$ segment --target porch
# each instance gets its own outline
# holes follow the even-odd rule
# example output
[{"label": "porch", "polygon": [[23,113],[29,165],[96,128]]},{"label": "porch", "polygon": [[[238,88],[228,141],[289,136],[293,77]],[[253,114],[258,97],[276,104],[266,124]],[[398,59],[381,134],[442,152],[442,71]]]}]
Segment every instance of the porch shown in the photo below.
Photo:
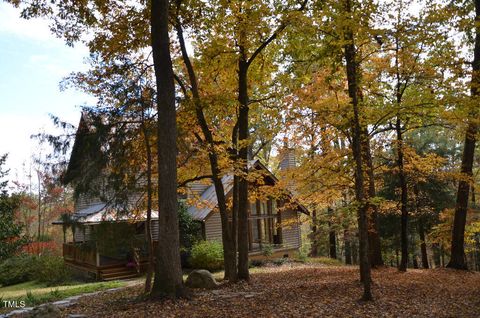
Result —
[{"label": "porch", "polygon": [[[98,251],[97,246],[91,242],[72,242],[63,244],[63,257],[66,264],[73,269],[86,273],[98,280],[106,280],[125,279],[137,277],[142,273],[145,272],[148,265],[148,254],[140,253],[136,262],[139,266],[129,266],[129,264],[132,260],[125,257],[125,254],[119,254],[113,257],[112,255],[104,255]],[[157,243],[155,240],[154,244],[154,248],[156,247]]]}]

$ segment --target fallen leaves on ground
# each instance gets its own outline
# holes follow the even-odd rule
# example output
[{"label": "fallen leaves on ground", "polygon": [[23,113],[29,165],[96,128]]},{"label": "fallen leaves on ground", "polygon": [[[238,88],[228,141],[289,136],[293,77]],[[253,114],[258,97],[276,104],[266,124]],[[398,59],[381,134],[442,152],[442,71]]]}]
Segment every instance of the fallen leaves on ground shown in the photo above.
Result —
[{"label": "fallen leaves on ground", "polygon": [[83,314],[89,317],[231,317],[480,317],[480,273],[450,270],[446,269],[410,270],[404,274],[392,268],[381,268],[373,271],[373,302],[359,302],[362,288],[358,280],[358,267],[339,267],[315,265],[285,265],[280,267],[265,268],[252,275],[250,283],[240,283],[233,285],[224,285],[221,289],[211,291],[195,290],[190,300],[166,301],[151,301],[139,300],[138,295],[143,291],[141,286],[132,287],[113,293],[106,293],[91,297],[84,297],[76,304],[63,310],[62,314],[67,317],[71,314]]}]

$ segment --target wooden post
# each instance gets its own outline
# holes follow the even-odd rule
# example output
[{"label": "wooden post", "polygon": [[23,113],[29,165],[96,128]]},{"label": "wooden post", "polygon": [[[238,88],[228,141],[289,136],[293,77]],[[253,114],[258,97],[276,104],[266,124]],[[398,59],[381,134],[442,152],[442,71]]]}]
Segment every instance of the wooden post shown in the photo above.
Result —
[{"label": "wooden post", "polygon": [[[262,220],[259,218],[258,217],[256,221],[257,223],[257,231],[259,243],[259,247],[262,248],[263,235],[262,226]],[[257,217],[261,215],[261,204],[259,200],[257,198],[256,203],[256,211]]]},{"label": "wooden post", "polygon": [[100,256],[98,251],[96,251],[96,266],[99,267],[100,267]]},{"label": "wooden post", "polygon": [[267,231],[270,243],[273,243],[273,228],[272,209],[272,199],[268,199],[267,204],[267,213],[268,217],[267,222]]},{"label": "wooden post", "polygon": [[277,200],[277,231],[278,239],[280,244],[283,244],[282,224],[281,209],[283,206],[283,202],[279,200],[278,202]]},{"label": "wooden post", "polygon": [[96,267],[100,267],[100,257],[98,249],[97,243],[95,243],[95,255],[96,261],[95,259],[96,263],[95,261],[96,264]]},{"label": "wooden post", "polygon": [[248,208],[248,246],[249,250],[252,250],[253,246],[253,241],[252,243],[253,235],[252,227],[251,214],[251,206],[249,203]]}]

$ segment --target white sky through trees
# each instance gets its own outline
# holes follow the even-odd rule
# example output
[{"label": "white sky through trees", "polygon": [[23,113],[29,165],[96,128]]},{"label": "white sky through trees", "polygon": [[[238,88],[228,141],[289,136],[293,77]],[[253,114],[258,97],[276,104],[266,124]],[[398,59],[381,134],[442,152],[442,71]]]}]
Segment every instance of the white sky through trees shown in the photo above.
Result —
[{"label": "white sky through trees", "polygon": [[87,65],[82,62],[88,55],[87,48],[78,44],[72,48],[65,45],[63,41],[50,33],[47,21],[39,19],[24,20],[19,17],[20,11],[9,4],[0,2],[0,154],[9,153],[6,167],[11,169],[9,179],[15,179],[17,173],[21,180],[25,181],[22,170],[23,162],[28,167],[32,154],[38,154],[39,149],[38,142],[29,137],[44,130],[50,132],[54,129],[48,114],[52,114],[76,125],[80,116],[80,105],[92,104],[93,98],[72,89],[60,91],[59,82],[72,71],[86,70]]}]

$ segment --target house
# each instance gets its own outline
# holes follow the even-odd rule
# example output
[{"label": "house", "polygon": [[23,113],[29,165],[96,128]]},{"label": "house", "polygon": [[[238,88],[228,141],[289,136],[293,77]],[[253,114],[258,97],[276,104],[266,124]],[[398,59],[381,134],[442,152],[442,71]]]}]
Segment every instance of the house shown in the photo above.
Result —
[{"label": "house", "polygon": [[[143,199],[141,194],[131,193],[128,197],[128,202],[120,207],[111,200],[106,200],[109,196],[108,190],[102,186],[102,180],[99,176],[93,183],[103,194],[80,193],[75,202],[75,210],[69,221],[61,220],[54,222],[72,230],[71,241],[63,243],[63,258],[68,265],[82,273],[104,280],[134,277],[148,265],[148,255],[145,238],[145,228],[146,212],[135,204]],[[292,201],[288,194],[277,198],[266,196],[262,199],[257,199],[249,205],[248,231],[250,258],[262,257],[266,249],[275,256],[290,256],[301,247],[300,213],[308,213],[304,207]],[[214,185],[198,183],[189,184],[190,195],[187,200],[189,213],[193,219],[201,224],[201,235],[204,239],[221,241],[222,230],[220,215],[217,208],[217,201]],[[94,149],[82,150],[86,143],[83,139],[89,129],[82,115],[65,180],[76,187],[74,170],[81,171],[82,157],[87,161],[89,153],[94,153]],[[250,161],[249,169],[258,175],[257,181],[251,182],[250,186],[253,192],[262,187],[274,186],[279,181],[271,171],[258,160]],[[158,244],[158,212],[153,210],[151,226],[154,245]],[[224,175],[222,180],[227,198],[231,198],[233,185],[233,175]],[[280,167],[286,169],[294,162],[291,155],[286,155]],[[134,268],[127,266],[133,261],[141,266]]]},{"label": "house", "polygon": [[[285,197],[281,199],[270,198],[258,199],[254,202],[250,202],[249,207],[248,225],[250,258],[262,255],[264,246],[272,247],[274,254],[281,256],[297,251],[301,246],[300,219],[300,213],[308,214],[308,212],[301,204],[285,204],[289,197]],[[207,240],[216,240],[221,241],[221,234],[222,236],[220,214],[216,208],[217,200],[214,187],[215,186],[211,185],[199,190],[199,198],[200,206],[196,204],[191,205],[188,209],[189,214],[196,220],[202,223],[202,235]],[[279,180],[258,160],[250,162],[250,170],[256,170],[261,179],[260,184],[269,186],[273,186]],[[225,175],[222,180],[227,197],[231,197],[233,185],[233,175]],[[251,184],[252,191],[255,191],[256,184]]]}]

